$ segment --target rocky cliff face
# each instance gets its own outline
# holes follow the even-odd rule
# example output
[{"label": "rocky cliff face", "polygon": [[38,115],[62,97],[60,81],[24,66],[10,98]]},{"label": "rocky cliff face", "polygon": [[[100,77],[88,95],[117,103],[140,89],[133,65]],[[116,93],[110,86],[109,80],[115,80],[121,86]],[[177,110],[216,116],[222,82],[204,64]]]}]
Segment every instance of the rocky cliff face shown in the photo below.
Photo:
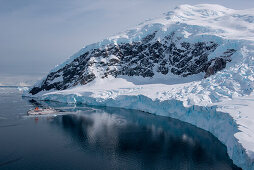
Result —
[{"label": "rocky cliff face", "polygon": [[216,73],[226,67],[226,64],[231,61],[231,56],[237,51],[234,49],[226,49],[221,55],[209,60],[208,56],[215,51],[219,44],[212,41],[205,41],[192,43],[183,41],[172,32],[170,35],[166,36],[161,40],[155,39],[156,32],[151,33],[153,34],[148,35],[138,42],[114,44],[109,44],[100,48],[92,49],[81,55],[68,64],[56,71],[50,73],[42,83],[40,87],[35,87],[31,89],[30,93],[35,94],[43,90],[49,90],[53,89],[58,90],[62,90],[80,84],[84,85],[92,81],[97,77],[104,78],[110,75],[116,77],[122,75],[132,76],[153,77],[157,73],[165,75],[169,73],[185,77],[203,72],[205,73],[204,79],[205,78]]},{"label": "rocky cliff face", "polygon": [[[118,77],[119,76],[136,76],[153,78],[159,75],[163,75],[165,77],[174,75],[179,78],[183,78],[197,74],[201,74],[206,78],[225,68],[227,63],[231,62],[233,54],[240,50],[242,44],[237,40],[243,39],[240,35],[236,33],[238,27],[233,27],[231,21],[229,24],[225,18],[230,18],[230,20],[241,23],[241,30],[253,22],[236,16],[237,11],[214,5],[210,6],[203,5],[193,6],[183,5],[168,13],[163,15],[163,17],[140,24],[137,28],[127,31],[114,37],[109,38],[95,44],[85,47],[76,55],[67,62],[49,73],[40,83],[35,85],[29,92],[33,95],[42,91],[55,90],[61,90],[78,85],[83,85],[92,81],[96,78],[104,78],[110,76]],[[252,36],[245,36],[247,41],[254,39]]]}]

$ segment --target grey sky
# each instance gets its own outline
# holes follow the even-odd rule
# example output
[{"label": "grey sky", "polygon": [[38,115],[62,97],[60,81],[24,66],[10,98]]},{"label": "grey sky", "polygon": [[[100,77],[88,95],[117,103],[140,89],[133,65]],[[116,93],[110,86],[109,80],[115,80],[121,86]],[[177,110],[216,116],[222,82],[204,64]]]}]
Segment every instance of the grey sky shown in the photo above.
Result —
[{"label": "grey sky", "polygon": [[182,4],[214,3],[223,5],[227,7],[237,9],[254,8],[254,0],[215,0],[211,1],[199,0],[110,0],[0,0],[0,84],[15,84],[22,82],[34,80],[46,73],[57,64],[62,62],[71,55],[76,52],[84,46],[100,40],[118,32],[122,31],[134,26],[148,18],[155,17],[174,8],[176,6]]}]

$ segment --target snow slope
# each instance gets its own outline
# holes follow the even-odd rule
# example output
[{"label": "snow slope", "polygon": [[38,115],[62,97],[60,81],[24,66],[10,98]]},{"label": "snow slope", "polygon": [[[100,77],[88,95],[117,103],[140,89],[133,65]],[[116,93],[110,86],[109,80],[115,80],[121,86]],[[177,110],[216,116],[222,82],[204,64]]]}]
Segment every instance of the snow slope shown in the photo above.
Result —
[{"label": "snow slope", "polygon": [[[203,4],[194,6],[186,5],[182,5],[158,18],[142,23],[135,28],[86,47],[71,57],[65,62],[52,70],[49,75],[54,75],[51,81],[46,82],[47,78],[36,84],[35,87],[41,88],[39,92],[33,95],[29,93],[24,94],[31,97],[36,97],[42,100],[50,100],[74,103],[80,102],[92,105],[98,105],[136,109],[160,115],[173,117],[192,124],[209,131],[213,134],[227,146],[229,156],[233,159],[234,163],[244,169],[254,169],[254,113],[252,109],[254,104],[254,10],[233,10],[217,5]],[[186,76],[173,74],[173,72],[169,72],[165,74],[153,71],[153,76],[149,76],[109,75],[102,77],[106,70],[97,63],[107,62],[113,59],[117,60],[116,56],[111,55],[107,58],[100,57],[96,58],[90,57],[88,62],[94,61],[89,66],[88,71],[94,74],[93,79],[84,85],[81,83],[66,85],[67,89],[59,91],[52,88],[48,91],[42,88],[43,82],[52,86],[59,81],[64,82],[63,74],[59,74],[58,70],[62,70],[66,66],[71,64],[82,55],[88,52],[92,49],[100,49],[107,48],[111,44],[118,46],[124,43],[142,42],[143,38],[152,35],[156,30],[155,38],[151,41],[159,41],[163,42],[162,38],[174,32],[177,36],[172,39],[179,50],[185,51],[180,42],[194,44],[198,42],[203,42],[207,44],[212,41],[216,46],[208,56],[209,66],[206,70]],[[222,67],[212,74],[205,76],[209,71],[209,68],[216,69],[216,57],[227,59],[226,68]],[[235,51],[228,56],[228,50]],[[114,66],[114,70],[121,69],[117,66]],[[172,65],[167,68],[176,68]],[[192,60],[188,62],[196,62]]]}]

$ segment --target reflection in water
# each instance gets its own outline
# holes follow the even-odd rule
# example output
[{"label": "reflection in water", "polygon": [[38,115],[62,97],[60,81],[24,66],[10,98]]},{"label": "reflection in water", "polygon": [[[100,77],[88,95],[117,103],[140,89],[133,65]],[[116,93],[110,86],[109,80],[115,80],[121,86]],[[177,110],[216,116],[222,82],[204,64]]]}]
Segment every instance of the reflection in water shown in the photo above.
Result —
[{"label": "reflection in water", "polygon": [[[139,169],[171,169],[169,170],[210,169],[222,170],[237,169],[227,155],[225,146],[209,133],[188,124],[173,119],[157,116],[142,112],[115,108],[89,107],[82,105],[70,105],[54,102],[44,102],[32,100],[30,102],[21,98],[21,94],[13,89],[5,89],[1,91],[0,87],[0,170],[7,170],[13,169],[18,170],[26,170],[30,169],[43,170],[54,170],[58,169],[65,170],[83,170],[126,169],[130,170]],[[62,111],[66,115],[62,115],[47,117],[33,117],[27,116],[27,110],[36,107],[52,107]]]},{"label": "reflection in water", "polygon": [[109,168],[118,169],[237,169],[229,158],[226,151],[226,147],[213,136],[209,133],[193,126],[176,120],[152,115],[138,111],[113,108],[98,108],[82,107],[82,105],[70,108],[72,111],[76,111],[77,114],[60,116],[55,118],[52,124],[58,126],[85,152],[91,155],[95,153],[100,155],[101,159],[106,160],[105,166]]}]

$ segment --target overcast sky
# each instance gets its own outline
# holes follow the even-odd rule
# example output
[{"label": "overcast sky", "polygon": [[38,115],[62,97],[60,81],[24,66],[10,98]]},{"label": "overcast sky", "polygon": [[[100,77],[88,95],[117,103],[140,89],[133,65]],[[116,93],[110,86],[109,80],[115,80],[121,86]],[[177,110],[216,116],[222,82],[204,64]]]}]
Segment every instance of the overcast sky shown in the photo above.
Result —
[{"label": "overcast sky", "polygon": [[163,13],[173,9],[176,5],[185,4],[214,3],[223,5],[230,8],[239,9],[254,8],[254,0],[212,0],[208,1],[202,0],[0,0],[0,85],[13,85],[22,82],[29,82],[38,78],[45,74],[57,64],[62,62],[85,45],[96,42],[118,32],[123,31],[136,25],[146,19],[156,17]]}]

